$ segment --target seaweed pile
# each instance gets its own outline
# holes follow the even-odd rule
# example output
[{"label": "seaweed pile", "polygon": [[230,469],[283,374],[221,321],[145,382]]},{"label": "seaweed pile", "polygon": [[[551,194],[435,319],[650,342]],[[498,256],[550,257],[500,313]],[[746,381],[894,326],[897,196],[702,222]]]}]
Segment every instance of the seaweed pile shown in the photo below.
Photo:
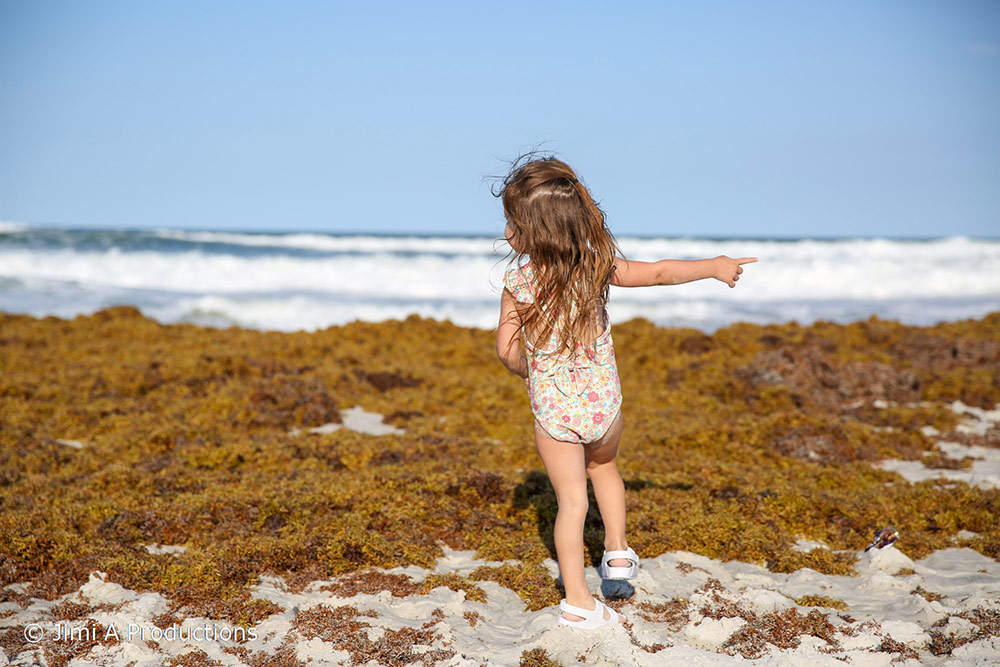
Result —
[{"label": "seaweed pile", "polygon": [[[531,418],[523,383],[496,362],[492,332],[419,318],[292,333],[161,324],[123,305],[71,320],[0,314],[0,586],[27,581],[30,596],[50,600],[80,587],[95,569],[132,591],[158,591],[173,602],[172,614],[199,614],[250,626],[273,612],[273,603],[252,599],[248,591],[266,574],[284,577],[293,588],[321,579],[410,564],[431,568],[446,545],[491,560],[517,559],[522,566],[484,567],[467,576],[442,577],[438,584],[476,596],[479,582],[492,581],[517,592],[531,610],[558,602],[560,589],[541,562],[555,553],[550,539],[557,503],[533,446]],[[885,458],[919,460],[947,469],[968,464],[936,453],[927,426],[951,441],[1000,448],[997,433],[960,433],[952,401],[987,409],[1000,403],[1000,312],[979,320],[917,328],[875,318],[847,325],[734,325],[710,335],[687,329],[663,329],[641,319],[615,326],[614,336],[623,389],[625,428],[620,464],[628,493],[629,542],[644,559],[680,549],[719,559],[759,563],[778,573],[809,567],[826,574],[853,574],[855,554],[883,524],[895,524],[913,559],[958,544],[1000,559],[1000,490],[932,480],[915,484],[872,465]],[[374,437],[346,429],[310,433],[308,429],[340,421],[340,411],[355,406],[381,414],[404,434]],[[591,559],[599,560],[604,539],[595,502],[584,532]],[[800,539],[824,542],[829,549],[796,550]]]}]

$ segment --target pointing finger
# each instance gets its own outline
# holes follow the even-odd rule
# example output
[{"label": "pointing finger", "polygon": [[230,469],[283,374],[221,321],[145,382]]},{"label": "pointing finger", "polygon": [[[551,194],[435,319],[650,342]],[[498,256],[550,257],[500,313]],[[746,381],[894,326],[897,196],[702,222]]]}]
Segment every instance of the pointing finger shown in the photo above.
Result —
[{"label": "pointing finger", "polygon": [[758,257],[744,257],[736,260],[739,265],[750,263],[754,263],[758,261]]}]

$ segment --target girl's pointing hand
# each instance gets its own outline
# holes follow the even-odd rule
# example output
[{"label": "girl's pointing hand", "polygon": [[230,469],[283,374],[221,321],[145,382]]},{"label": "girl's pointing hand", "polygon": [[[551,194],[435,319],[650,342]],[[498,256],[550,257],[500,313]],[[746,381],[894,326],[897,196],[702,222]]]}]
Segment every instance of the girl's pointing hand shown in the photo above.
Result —
[{"label": "girl's pointing hand", "polygon": [[727,284],[732,288],[735,287],[736,283],[743,271],[742,264],[753,263],[759,260],[755,257],[746,257],[735,259],[723,255],[716,258],[718,267],[714,275],[715,278]]}]

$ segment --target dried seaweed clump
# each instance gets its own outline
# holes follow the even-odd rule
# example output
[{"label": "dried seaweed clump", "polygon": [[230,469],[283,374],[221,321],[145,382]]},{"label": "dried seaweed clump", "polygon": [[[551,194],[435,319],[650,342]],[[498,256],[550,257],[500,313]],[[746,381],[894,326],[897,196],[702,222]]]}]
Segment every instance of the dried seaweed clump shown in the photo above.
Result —
[{"label": "dried seaweed clump", "polygon": [[166,667],[218,667],[223,664],[219,661],[211,658],[202,650],[196,649],[174,657],[167,658],[163,664]]},{"label": "dried seaweed clump", "polygon": [[821,595],[811,594],[795,599],[796,603],[802,606],[819,607],[833,608],[841,611],[845,611],[849,608],[842,600]]},{"label": "dried seaweed clump", "polygon": [[739,618],[746,622],[720,646],[721,651],[733,655],[738,654],[747,659],[759,658],[766,653],[768,644],[784,649],[796,648],[800,645],[802,635],[809,635],[823,639],[831,650],[839,649],[839,643],[834,636],[840,631],[832,624],[827,615],[813,609],[805,616],[794,608],[759,614],[738,604],[722,595],[725,589],[719,580],[711,577],[696,592],[707,600],[697,610],[704,617],[718,620],[724,618]]},{"label": "dried seaweed clump", "polygon": [[[44,637],[41,642],[34,644],[23,644],[8,654],[13,656],[24,650],[28,650],[40,646],[45,659],[45,663],[53,667],[64,667],[74,659],[84,657],[96,646],[106,646],[118,644],[119,640],[114,635],[104,638],[108,630],[106,626],[89,618],[84,625],[72,625],[75,634],[68,640],[55,641],[48,637]],[[23,634],[16,631],[17,635]]]},{"label": "dried seaweed clump", "polygon": [[411,664],[430,666],[454,656],[455,652],[449,649],[432,649],[431,645],[441,638],[439,634],[425,627],[420,629],[405,627],[395,630],[386,629],[376,641],[369,639],[369,624],[359,619],[370,615],[348,606],[332,608],[322,604],[299,613],[293,621],[292,626],[300,635],[307,639],[318,638],[333,645],[336,649],[349,652],[353,665],[363,665],[371,661],[387,667],[401,667]]},{"label": "dried seaweed clump", "polygon": [[454,591],[464,591],[467,599],[479,602],[486,602],[485,592],[471,580],[455,573],[440,574],[431,573],[423,581],[416,583],[409,575],[385,573],[374,571],[362,571],[349,573],[338,578],[335,582],[322,586],[320,590],[330,592],[339,597],[351,597],[358,594],[375,594],[387,590],[392,596],[401,598],[419,594],[426,594],[435,588],[442,586]]},{"label": "dried seaweed clump", "polygon": [[297,426],[317,426],[329,423],[341,423],[340,405],[318,378],[303,379],[294,375],[281,374],[259,379],[252,384],[245,418],[249,426],[269,426],[287,429]]},{"label": "dried seaweed clump", "polygon": [[389,591],[392,596],[403,598],[417,593],[418,589],[410,577],[404,574],[393,574],[374,571],[359,571],[340,576],[334,583],[323,585],[320,590],[330,592],[339,597],[351,597],[358,594],[376,594],[382,591]]},{"label": "dried seaweed clump", "polygon": [[492,581],[504,587],[515,591],[525,603],[529,611],[535,611],[558,603],[562,597],[555,581],[543,565],[527,563],[519,567],[509,564],[505,564],[498,567],[482,566],[476,569],[469,575],[472,580]]},{"label": "dried seaweed clump", "polygon": [[759,658],[766,653],[768,643],[781,649],[792,649],[798,647],[804,634],[825,640],[830,651],[839,649],[840,645],[834,635],[839,631],[830,621],[828,616],[812,609],[805,617],[795,609],[791,608],[783,611],[774,611],[760,616],[744,609],[739,615],[747,624],[735,632],[722,646],[723,651],[731,655],[738,654],[747,659]]},{"label": "dried seaweed clump", "polygon": [[919,660],[919,653],[914,649],[901,642],[886,636],[875,650],[876,652],[893,653],[898,654],[901,659],[907,660],[911,659],[915,660]]},{"label": "dried seaweed clump", "polygon": [[534,649],[522,651],[519,667],[562,667],[562,664],[552,659],[546,649],[539,647]]},{"label": "dried seaweed clump", "polygon": [[957,637],[952,631],[946,635],[943,629],[948,625],[950,617],[945,617],[936,622],[930,632],[932,638],[929,647],[930,652],[934,655],[950,655],[954,649],[968,643],[994,637],[1000,637],[1000,610],[977,607],[976,609],[951,615],[970,621],[975,627],[975,631]]},{"label": "dried seaweed clump", "polygon": [[664,624],[670,632],[677,632],[689,622],[692,605],[688,600],[681,598],[672,598],[671,600],[661,603],[641,602],[637,604],[639,616],[650,622]]}]

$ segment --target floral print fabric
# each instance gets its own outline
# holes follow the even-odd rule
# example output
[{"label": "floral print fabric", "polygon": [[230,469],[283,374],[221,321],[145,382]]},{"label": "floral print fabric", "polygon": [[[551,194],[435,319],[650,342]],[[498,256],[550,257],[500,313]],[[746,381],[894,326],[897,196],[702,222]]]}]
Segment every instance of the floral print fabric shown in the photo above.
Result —
[{"label": "floral print fabric", "polygon": [[[609,322],[594,346],[589,349],[579,344],[572,355],[553,353],[558,345],[558,331],[554,331],[544,346],[535,347],[525,339],[528,361],[529,395],[534,416],[545,431],[556,440],[577,443],[589,443],[600,439],[607,431],[620,409],[622,398]],[[538,286],[530,264],[522,267],[511,267],[504,276],[504,285],[520,303],[533,303],[537,296]]]}]

